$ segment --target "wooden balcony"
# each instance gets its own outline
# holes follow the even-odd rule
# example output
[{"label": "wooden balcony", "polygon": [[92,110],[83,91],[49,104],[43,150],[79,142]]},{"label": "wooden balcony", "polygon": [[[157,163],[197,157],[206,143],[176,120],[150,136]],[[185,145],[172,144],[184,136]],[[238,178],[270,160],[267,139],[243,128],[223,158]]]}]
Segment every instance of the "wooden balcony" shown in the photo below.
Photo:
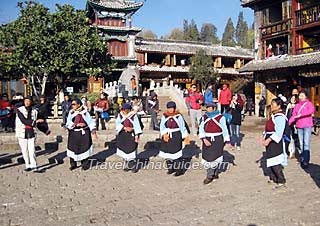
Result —
[{"label": "wooden balcony", "polygon": [[266,38],[267,37],[279,35],[290,31],[292,26],[291,18],[289,19],[288,19],[274,23],[267,25],[265,25],[260,28],[261,32],[262,38]]},{"label": "wooden balcony", "polygon": [[296,27],[298,27],[311,24],[313,23],[320,22],[320,5],[316,5],[316,6],[305,8],[296,12]]},{"label": "wooden balcony", "polygon": [[312,46],[309,47],[296,49],[296,53],[297,55],[300,54],[304,54],[314,52],[319,52],[320,50],[320,44]]}]

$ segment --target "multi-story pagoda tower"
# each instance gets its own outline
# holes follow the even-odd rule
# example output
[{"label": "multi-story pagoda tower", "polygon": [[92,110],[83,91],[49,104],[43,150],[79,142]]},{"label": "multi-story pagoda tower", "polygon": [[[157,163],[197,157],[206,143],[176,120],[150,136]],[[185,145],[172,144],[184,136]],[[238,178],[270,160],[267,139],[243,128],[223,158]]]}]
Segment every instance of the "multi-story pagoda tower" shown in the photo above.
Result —
[{"label": "multi-story pagoda tower", "polygon": [[121,74],[130,65],[135,65],[137,61],[135,54],[135,40],[136,36],[142,29],[132,26],[132,17],[134,13],[142,7],[144,3],[140,2],[125,0],[87,0],[87,8],[89,15],[91,26],[96,26],[100,31],[102,36],[107,42],[108,53],[111,55],[113,60],[117,65],[112,74],[111,80],[118,80]]}]

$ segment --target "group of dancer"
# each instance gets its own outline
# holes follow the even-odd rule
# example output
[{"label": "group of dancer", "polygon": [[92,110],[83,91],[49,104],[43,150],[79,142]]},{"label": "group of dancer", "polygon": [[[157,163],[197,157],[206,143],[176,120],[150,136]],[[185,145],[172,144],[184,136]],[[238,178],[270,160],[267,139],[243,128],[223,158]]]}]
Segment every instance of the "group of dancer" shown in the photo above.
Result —
[{"label": "group of dancer", "polygon": [[[205,103],[206,110],[199,122],[199,128],[198,135],[202,142],[202,163],[207,171],[203,184],[208,184],[219,178],[219,166],[223,161],[223,153],[225,145],[230,142],[230,138],[226,118],[218,109],[216,103],[212,102]],[[170,100],[166,106],[167,108],[161,118],[160,127],[161,143],[158,156],[165,159],[167,167],[167,173],[177,176],[184,174],[183,155],[182,151],[184,142],[185,145],[190,144],[189,129],[182,114],[177,109],[176,103]],[[77,168],[77,162],[81,162],[82,169],[86,170],[90,168],[89,159],[93,152],[93,143],[92,138],[97,138],[95,123],[92,119],[88,111],[82,105],[81,100],[76,98],[72,102],[72,109],[69,113],[67,119],[66,126],[69,131],[67,149],[67,156],[70,157],[70,171]],[[286,133],[289,121],[282,110],[283,101],[279,97],[271,101],[271,118],[266,122],[264,137],[261,143],[266,149],[267,167],[270,168],[270,180],[276,183],[277,187],[281,187],[285,184],[286,180],[283,173],[283,167],[286,163],[287,158],[285,141],[287,137]],[[124,103],[116,119],[116,154],[124,160],[126,165],[125,171],[137,172],[137,150],[140,137],[143,132],[140,119],[132,107],[130,103]],[[35,129],[36,123],[42,123],[36,116],[37,112],[31,108],[31,98],[27,97],[24,101],[24,105],[17,109],[16,126],[17,124],[16,135],[18,136],[26,166],[25,171],[35,170],[37,168],[34,149]],[[307,149],[308,153],[302,154],[303,160],[303,164],[308,164],[310,160],[310,153]],[[300,118],[305,116],[295,110],[293,113],[295,119],[290,119],[292,123]]]}]

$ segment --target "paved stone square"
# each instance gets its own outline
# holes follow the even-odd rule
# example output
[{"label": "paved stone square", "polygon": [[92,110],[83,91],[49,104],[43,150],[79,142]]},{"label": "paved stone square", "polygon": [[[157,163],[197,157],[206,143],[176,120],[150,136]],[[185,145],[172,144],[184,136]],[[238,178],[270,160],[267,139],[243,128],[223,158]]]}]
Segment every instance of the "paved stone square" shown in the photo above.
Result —
[{"label": "paved stone square", "polygon": [[[18,150],[1,150],[0,188],[0,225],[24,225],[28,226],[41,225],[84,225],[110,225],[114,226],[133,225],[254,225],[260,226],[265,225],[320,225],[320,195],[319,191],[320,183],[320,137],[312,136],[312,164],[307,171],[302,170],[294,159],[290,159],[289,163],[284,172],[287,179],[287,188],[274,190],[273,185],[269,185],[258,160],[262,156],[263,148],[256,142],[263,129],[262,123],[255,124],[248,117],[241,131],[245,134],[241,151],[232,151],[226,147],[225,152],[226,158],[234,161],[226,172],[220,174],[220,179],[206,186],[202,182],[205,177],[205,170],[189,170],[181,177],[167,175],[165,169],[160,170],[142,169],[136,174],[115,169],[109,170],[92,168],[88,171],[83,171],[79,168],[72,172],[68,170],[69,162],[64,153],[64,143],[60,145],[59,151],[52,152],[39,151],[38,163],[45,172],[41,173],[27,173],[23,171],[23,164],[19,164],[18,160],[21,156]],[[97,159],[111,162],[120,160],[115,154],[112,148],[105,148],[101,145],[95,149]],[[193,150],[187,148],[186,152],[196,152],[196,145],[200,143],[193,137],[196,142]],[[161,160],[150,153],[150,162]],[[197,155],[192,159],[193,163],[201,160]],[[54,159],[64,160],[64,164],[58,164]],[[103,134],[98,142],[102,143]],[[151,135],[157,139],[156,134]],[[144,136],[149,139],[150,135]]]}]

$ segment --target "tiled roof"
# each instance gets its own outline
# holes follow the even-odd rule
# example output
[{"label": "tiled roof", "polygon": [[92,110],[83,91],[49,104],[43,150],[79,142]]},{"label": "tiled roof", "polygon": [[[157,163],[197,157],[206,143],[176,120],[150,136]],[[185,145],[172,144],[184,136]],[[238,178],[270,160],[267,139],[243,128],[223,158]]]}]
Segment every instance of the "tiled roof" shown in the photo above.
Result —
[{"label": "tiled roof", "polygon": [[120,32],[124,31],[125,32],[130,31],[139,32],[143,29],[136,27],[122,27],[112,26],[96,25],[90,25],[93,27],[97,27],[101,29],[111,31]]},{"label": "tiled roof", "polygon": [[241,72],[250,72],[261,71],[277,69],[282,68],[286,68],[303,67],[301,66],[320,64],[320,52],[313,52],[315,53],[311,53],[299,55],[290,55],[278,57],[275,57],[264,60],[254,60],[248,63],[239,70]]},{"label": "tiled roof", "polygon": [[138,61],[137,58],[133,57],[123,56],[112,56],[112,60],[117,61],[129,61],[134,62]]},{"label": "tiled roof", "polygon": [[184,54],[189,55],[193,55],[201,49],[204,49],[208,55],[217,56],[233,57],[237,58],[248,59],[253,59],[254,57],[253,51],[248,49],[244,49],[239,47],[231,47],[209,44],[211,43],[191,42],[178,41],[166,40],[158,40],[140,39],[136,39],[136,52],[150,52],[171,53]]},{"label": "tiled roof", "polygon": [[[188,73],[190,68],[187,66],[182,67],[182,66],[171,67],[169,66],[161,66],[163,67],[152,65],[144,65],[137,68],[142,72],[163,72],[174,73],[172,72],[181,73]],[[240,73],[235,69],[231,68],[217,68],[216,71],[217,72],[220,74],[239,75]],[[244,73],[247,74],[251,74],[249,73]],[[245,74],[240,74],[242,75],[244,75]]]},{"label": "tiled roof", "polygon": [[179,66],[175,67],[163,66],[162,67],[149,65],[146,65],[138,67],[139,70],[143,72],[169,72],[174,73],[172,72],[184,73],[188,73],[189,71],[189,67],[185,66],[186,67]]},{"label": "tiled roof", "polygon": [[88,3],[94,5],[104,8],[108,9],[125,10],[134,10],[138,9],[144,4],[143,2],[139,2],[123,0],[88,0]]}]

